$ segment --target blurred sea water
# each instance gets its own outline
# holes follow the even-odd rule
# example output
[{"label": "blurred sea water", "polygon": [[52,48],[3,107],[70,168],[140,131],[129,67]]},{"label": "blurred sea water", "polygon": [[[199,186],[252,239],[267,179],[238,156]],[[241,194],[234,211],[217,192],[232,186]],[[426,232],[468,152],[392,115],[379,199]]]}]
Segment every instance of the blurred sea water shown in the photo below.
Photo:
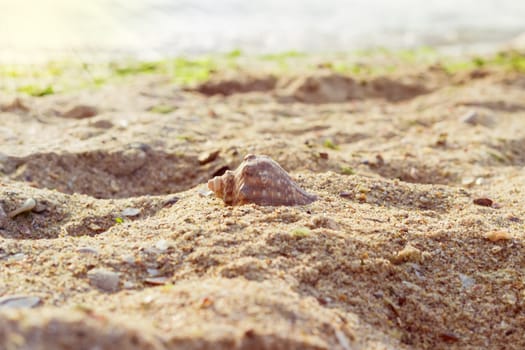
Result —
[{"label": "blurred sea water", "polygon": [[152,58],[227,51],[238,49],[250,53],[264,53],[294,50],[310,52],[345,51],[375,47],[410,48],[421,46],[434,46],[465,51],[492,47],[512,39],[525,31],[525,0],[331,0],[99,0],[81,1],[59,0],[0,0],[0,60],[36,60],[59,55],[79,55],[85,59],[101,57],[130,56],[138,58]]}]

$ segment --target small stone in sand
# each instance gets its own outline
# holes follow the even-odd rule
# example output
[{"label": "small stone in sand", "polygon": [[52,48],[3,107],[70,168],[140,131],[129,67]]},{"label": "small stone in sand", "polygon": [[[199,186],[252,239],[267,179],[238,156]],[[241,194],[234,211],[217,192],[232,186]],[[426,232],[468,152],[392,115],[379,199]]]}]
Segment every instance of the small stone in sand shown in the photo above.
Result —
[{"label": "small stone in sand", "polygon": [[8,221],[8,217],[4,210],[2,206],[0,204],[0,229],[4,228],[7,224]]},{"label": "small stone in sand", "polygon": [[212,195],[213,195],[213,191],[205,189],[199,189],[198,192],[199,196],[204,197],[208,197]]},{"label": "small stone in sand", "polygon": [[77,105],[63,113],[62,116],[66,118],[77,119],[82,119],[92,117],[98,114],[98,111],[96,107],[86,105]]},{"label": "small stone in sand", "polygon": [[489,207],[492,206],[493,202],[491,199],[487,198],[477,198],[473,200],[473,203],[477,205]]},{"label": "small stone in sand", "polygon": [[171,196],[173,197],[170,197],[165,200],[164,199],[163,206],[165,207],[170,206],[178,202],[180,198],[176,196]]},{"label": "small stone in sand", "polygon": [[89,254],[98,255],[98,251],[94,248],[90,247],[80,247],[76,249],[76,252],[82,254]]},{"label": "small stone in sand", "polygon": [[156,285],[163,285],[167,283],[169,281],[167,277],[153,277],[144,279],[145,284]]},{"label": "small stone in sand", "polygon": [[493,116],[488,114],[482,113],[472,110],[460,117],[460,121],[467,124],[474,125],[481,125],[486,127],[490,127],[494,126],[495,122],[495,120]]},{"label": "small stone in sand", "polygon": [[14,254],[9,256],[8,260],[11,261],[24,261],[22,260],[26,259],[26,254],[22,253],[16,253]]},{"label": "small stone in sand", "polygon": [[439,336],[443,341],[453,343],[453,342],[457,342],[461,339],[460,336],[452,332],[446,332],[444,333],[440,333]]},{"label": "small stone in sand", "polygon": [[399,264],[407,262],[419,262],[423,261],[423,255],[422,251],[415,247],[410,244],[407,244],[402,250],[398,251],[396,255],[391,259],[392,263],[397,264]]},{"label": "small stone in sand", "polygon": [[467,275],[459,273],[459,278],[462,284],[462,286],[464,289],[468,289],[473,286],[476,282],[475,279]]},{"label": "small stone in sand", "polygon": [[113,128],[114,124],[111,121],[107,120],[98,120],[89,124],[89,126],[100,129],[109,129]]},{"label": "small stone in sand", "polygon": [[155,243],[155,248],[159,250],[161,252],[165,252],[169,249],[170,245],[167,240],[163,239],[160,240]]},{"label": "small stone in sand", "polygon": [[36,306],[40,303],[41,299],[35,296],[19,295],[8,295],[0,298],[0,309],[7,308],[31,308]]},{"label": "small stone in sand", "polygon": [[311,224],[308,226],[313,229],[318,228],[327,228],[333,230],[338,230],[339,228],[339,224],[338,226],[337,222],[330,218],[325,216],[320,215],[318,216],[314,216],[311,220]]},{"label": "small stone in sand", "polygon": [[474,185],[481,185],[484,183],[484,179],[481,177],[473,178],[475,177],[466,177],[462,179],[461,182],[463,186],[471,187]]},{"label": "small stone in sand", "polygon": [[[339,343],[344,350],[351,350],[352,348],[352,347],[348,338],[341,330],[337,329],[335,331],[335,335]],[[351,337],[354,338],[356,337]]]},{"label": "small stone in sand", "polygon": [[512,215],[511,215],[507,217],[508,220],[512,222],[519,223],[523,222],[522,221],[520,218]]},{"label": "small stone in sand", "polygon": [[496,242],[502,240],[510,240],[512,237],[508,232],[504,231],[492,231],[485,234],[485,238],[493,242]]},{"label": "small stone in sand", "polygon": [[94,269],[88,272],[88,277],[91,284],[96,287],[104,291],[109,292],[113,292],[117,291],[119,286],[120,274],[115,272],[100,268],[98,269]]},{"label": "small stone in sand", "polygon": [[201,153],[198,157],[199,164],[203,165],[209,163],[213,161],[217,158],[220,153],[220,150],[216,150],[209,152],[205,152]]},{"label": "small stone in sand", "polygon": [[149,276],[154,277],[158,277],[161,273],[162,272],[158,269],[154,268],[147,268],[147,272]]}]

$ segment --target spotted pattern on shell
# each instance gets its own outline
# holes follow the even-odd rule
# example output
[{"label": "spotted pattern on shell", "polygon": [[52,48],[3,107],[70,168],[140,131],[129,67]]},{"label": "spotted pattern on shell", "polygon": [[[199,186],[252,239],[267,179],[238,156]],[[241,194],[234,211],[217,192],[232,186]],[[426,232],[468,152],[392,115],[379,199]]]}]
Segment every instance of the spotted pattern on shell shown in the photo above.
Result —
[{"label": "spotted pattern on shell", "polygon": [[297,185],[283,168],[268,156],[248,154],[243,161],[235,171],[228,170],[224,175],[215,177],[208,181],[208,188],[212,191],[228,205],[241,205],[251,203],[266,206],[285,206],[306,205],[311,203],[317,199],[317,196],[307,193]]}]

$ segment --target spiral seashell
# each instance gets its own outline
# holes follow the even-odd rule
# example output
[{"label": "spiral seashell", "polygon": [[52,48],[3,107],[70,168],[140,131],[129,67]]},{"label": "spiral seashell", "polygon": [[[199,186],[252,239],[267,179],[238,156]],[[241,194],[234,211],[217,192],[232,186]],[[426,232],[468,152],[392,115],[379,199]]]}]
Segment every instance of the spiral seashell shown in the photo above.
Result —
[{"label": "spiral seashell", "polygon": [[262,155],[254,155],[250,154],[245,157],[243,161],[235,171],[227,171],[224,175],[216,177],[208,181],[208,188],[212,191],[228,205],[241,205],[251,203],[266,206],[278,206],[283,205],[288,206],[303,205],[310,204],[318,198],[315,195],[307,193],[297,185],[280,165],[269,157]]}]

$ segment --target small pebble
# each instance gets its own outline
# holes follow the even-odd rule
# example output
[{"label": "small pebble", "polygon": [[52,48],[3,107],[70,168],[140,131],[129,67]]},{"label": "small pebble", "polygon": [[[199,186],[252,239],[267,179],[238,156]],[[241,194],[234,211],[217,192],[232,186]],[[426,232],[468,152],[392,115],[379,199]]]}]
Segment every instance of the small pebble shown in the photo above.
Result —
[{"label": "small pebble", "polygon": [[311,224],[308,226],[313,229],[318,228],[327,228],[333,230],[339,230],[339,226],[336,221],[330,218],[320,215],[318,216],[314,216],[311,220]]},{"label": "small pebble", "polygon": [[26,254],[22,253],[17,253],[10,256],[9,257],[9,261],[21,261],[25,259],[26,258]]},{"label": "small pebble", "polygon": [[147,271],[148,275],[152,277],[156,277],[160,275],[161,273],[159,269],[153,268],[148,268]]},{"label": "small pebble", "polygon": [[337,329],[335,331],[335,335],[338,341],[340,346],[345,350],[350,350],[354,347],[353,346],[352,347],[348,338],[341,330]]},{"label": "small pebble", "polygon": [[410,289],[414,291],[423,291],[423,288],[414,283],[412,283],[408,281],[402,281],[402,284]]},{"label": "small pebble", "polygon": [[383,291],[375,291],[377,292],[373,292],[372,295],[378,299],[382,299],[384,296],[384,295]]},{"label": "small pebble", "polygon": [[491,115],[471,110],[460,117],[460,121],[467,124],[474,125],[481,125],[486,127],[490,127],[494,126],[495,122],[495,118]]},{"label": "small pebble", "polygon": [[155,249],[156,247],[160,252],[164,252],[168,250],[170,246],[167,240],[163,239],[162,239],[158,241],[157,241],[155,245]]},{"label": "small pebble", "polygon": [[500,246],[496,246],[498,245],[494,246],[490,249],[490,250],[492,254],[499,254],[502,250],[503,248]]},{"label": "small pebble", "polygon": [[462,179],[461,182],[463,186],[470,186],[474,185],[476,179],[473,177],[466,177]]},{"label": "small pebble", "polygon": [[136,261],[135,257],[132,255],[126,255],[121,258],[123,262],[124,262],[131,265],[135,265]]},{"label": "small pebble", "polygon": [[142,211],[138,208],[126,208],[121,212],[121,216],[128,217],[133,217],[139,215],[141,212]]},{"label": "small pebble", "polygon": [[332,298],[328,297],[326,297],[320,296],[322,297],[318,297],[317,300],[318,301],[320,305],[326,305],[331,303],[332,302],[333,302]]},{"label": "small pebble", "polygon": [[425,278],[422,272],[421,271],[422,268],[421,265],[414,263],[407,263],[407,265],[411,266],[416,276],[421,280],[425,280]]},{"label": "small pebble", "polygon": [[155,299],[155,297],[151,295],[148,295],[143,298],[142,303],[143,305],[147,305],[152,304]]},{"label": "small pebble", "polygon": [[493,242],[496,242],[502,240],[510,240],[512,237],[508,232],[504,231],[492,231],[485,234],[485,238]]},{"label": "small pebble", "polygon": [[0,309],[7,308],[31,308],[37,306],[41,302],[40,298],[35,296],[15,295],[8,295],[0,298]]},{"label": "small pebble", "polygon": [[523,222],[522,221],[519,217],[513,216],[511,215],[507,217],[508,220],[512,222],[519,223]]},{"label": "small pebble", "polygon": [[120,129],[126,129],[129,125],[129,121],[125,120],[126,119],[122,119],[118,121],[117,124]]},{"label": "small pebble", "polygon": [[420,203],[426,205],[430,203],[431,203],[431,201],[428,197],[424,196],[420,196],[419,199]]},{"label": "small pebble", "polygon": [[220,150],[215,150],[211,152],[205,152],[201,153],[198,157],[199,164],[202,165],[209,163],[215,160],[219,156],[220,152]]},{"label": "small pebble", "polygon": [[461,280],[462,286],[463,288],[468,289],[474,285],[475,283],[475,279],[467,275],[463,274],[460,273],[459,276],[460,282]]},{"label": "small pebble", "polygon": [[120,274],[106,269],[98,268],[99,269],[94,269],[88,272],[88,278],[91,284],[96,287],[103,291],[110,292],[114,292],[118,290],[120,278]]},{"label": "small pebble", "polygon": [[178,202],[180,198],[176,196],[172,196],[164,201],[163,204],[164,207],[170,206]]},{"label": "small pebble", "polygon": [[98,114],[98,111],[96,107],[85,105],[78,105],[63,113],[62,116],[66,118],[77,119],[82,119],[92,117]]},{"label": "small pebble", "polygon": [[463,186],[472,187],[470,186],[477,185],[481,185],[484,183],[484,179],[481,177],[476,178],[472,177],[464,177],[461,182]]},{"label": "small pebble", "polygon": [[80,247],[76,249],[77,254],[78,253],[85,254],[89,254],[98,255],[98,251],[94,248],[90,247]]},{"label": "small pebble", "polygon": [[473,200],[473,203],[477,205],[483,206],[490,207],[492,206],[493,202],[491,199],[487,198],[477,198]]},{"label": "small pebble", "polygon": [[457,342],[461,339],[460,336],[452,332],[446,332],[444,333],[440,333],[439,336],[443,341],[448,342]]},{"label": "small pebble", "polygon": [[502,204],[495,202],[494,202],[491,207],[495,209],[499,209],[502,208]]},{"label": "small pebble", "polygon": [[506,293],[501,297],[501,301],[508,305],[515,305],[517,302],[518,301],[516,295],[515,295],[512,293]]},{"label": "small pebble", "polygon": [[125,281],[123,284],[123,288],[126,289],[132,289],[136,287],[136,284],[134,282],[130,281]]},{"label": "small pebble", "polygon": [[166,277],[150,277],[152,278],[148,278],[144,279],[144,282],[148,284],[155,285],[163,285],[165,284],[170,280]]},{"label": "small pebble", "polygon": [[213,191],[205,189],[199,189],[198,192],[199,196],[204,197],[208,197],[212,195],[213,195]]},{"label": "small pebble", "polygon": [[376,166],[383,166],[385,163],[383,156],[381,154],[377,154],[375,157],[375,162]]},{"label": "small pebble", "polygon": [[411,167],[409,171],[409,175],[411,179],[416,180],[420,179],[419,178],[419,172],[417,168],[413,167]]},{"label": "small pebble", "polygon": [[422,251],[408,243],[403,249],[397,252],[397,254],[390,260],[395,264],[399,264],[407,262],[422,262],[423,260],[423,255]]},{"label": "small pebble", "polygon": [[448,133],[440,133],[438,136],[436,143],[435,142],[436,146],[444,147],[447,146]]},{"label": "small pebble", "polygon": [[0,229],[4,228],[7,224],[9,219],[8,215],[6,214],[2,206],[0,204]]},{"label": "small pebble", "polygon": [[90,223],[88,226],[89,229],[93,231],[101,231],[105,229],[99,225],[95,223]]},{"label": "small pebble", "polygon": [[477,124],[476,121],[477,115],[476,111],[472,110],[470,110],[459,118],[459,119],[461,122],[473,125]]},{"label": "small pebble", "polygon": [[113,127],[114,125],[111,121],[107,120],[98,120],[88,124],[92,127],[100,129],[109,129]]}]

